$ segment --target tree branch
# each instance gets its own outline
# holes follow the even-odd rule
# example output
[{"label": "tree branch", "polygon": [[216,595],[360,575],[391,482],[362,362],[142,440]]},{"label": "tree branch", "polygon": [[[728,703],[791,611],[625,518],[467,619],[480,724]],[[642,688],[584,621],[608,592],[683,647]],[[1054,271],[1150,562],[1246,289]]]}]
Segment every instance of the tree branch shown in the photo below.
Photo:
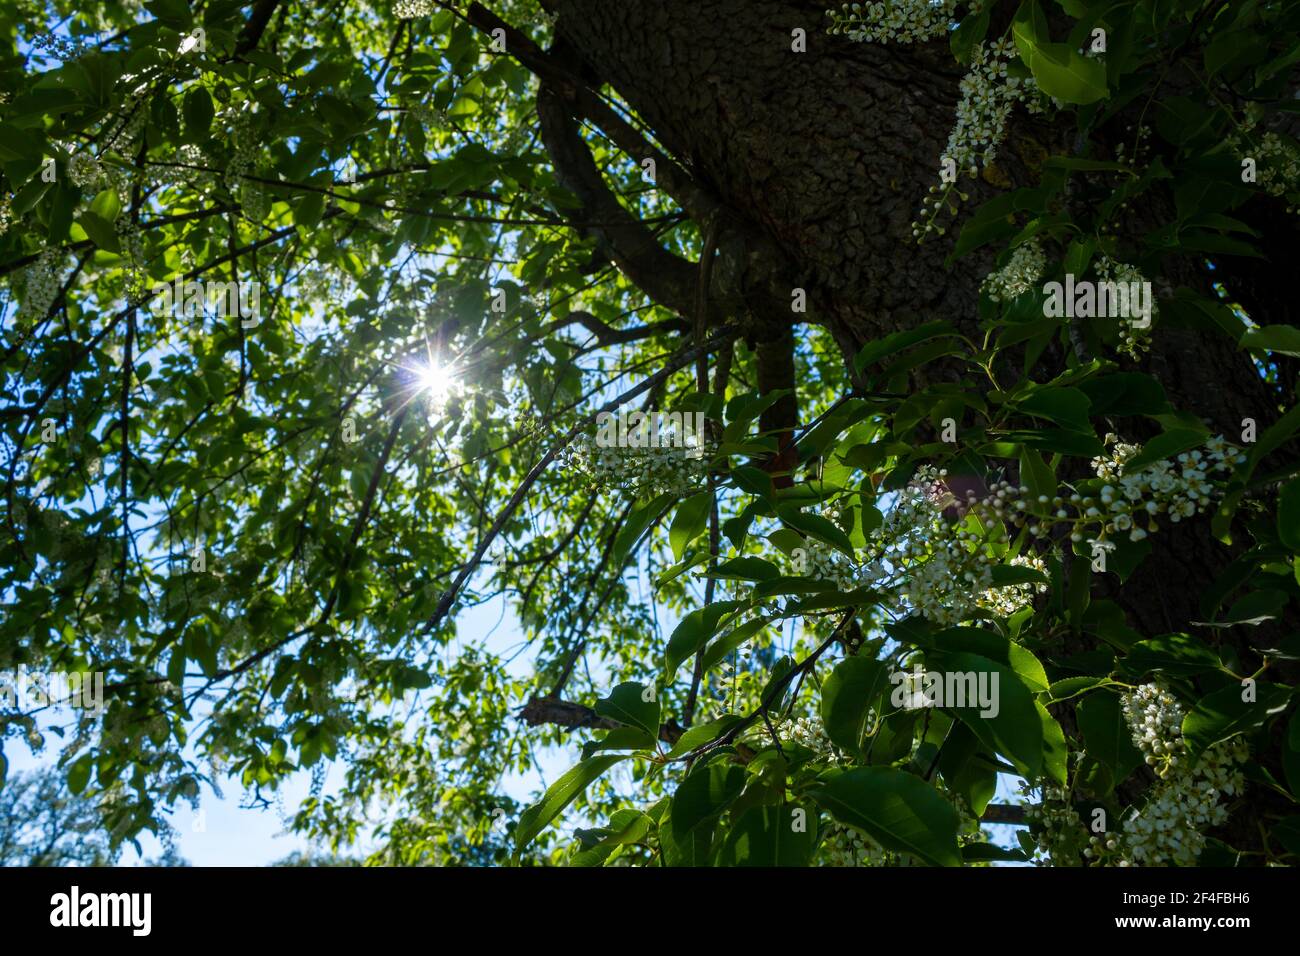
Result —
[{"label": "tree branch", "polygon": [[575,111],[591,120],[621,149],[639,163],[648,158],[655,162],[655,183],[671,196],[694,220],[705,221],[719,206],[718,201],[696,183],[684,169],[657,148],[592,90],[560,56],[542,50],[528,37],[506,23],[491,11],[476,2],[468,10],[465,20],[487,35],[498,28],[505,32],[507,51],[561,97]]},{"label": "tree branch", "polygon": [[544,84],[537,95],[537,110],[542,140],[553,163],[558,183],[577,197],[582,207],[574,218],[601,224],[590,227],[617,267],[653,300],[683,315],[691,314],[696,269],[694,265],[664,249],[645,224],[626,210],[607,186],[565,102],[551,87]]}]

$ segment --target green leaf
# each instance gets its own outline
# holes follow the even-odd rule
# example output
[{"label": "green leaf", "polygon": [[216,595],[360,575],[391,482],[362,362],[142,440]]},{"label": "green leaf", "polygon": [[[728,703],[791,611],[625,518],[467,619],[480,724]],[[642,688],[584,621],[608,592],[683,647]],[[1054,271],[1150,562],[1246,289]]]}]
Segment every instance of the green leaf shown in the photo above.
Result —
[{"label": "green leaf", "polygon": [[653,685],[646,685],[633,681],[617,684],[608,697],[597,700],[594,709],[599,716],[608,717],[626,725],[640,729],[651,735],[652,739],[658,736],[660,721],[660,704]]},{"label": "green leaf", "polygon": [[717,861],[718,866],[772,866],[801,867],[809,865],[817,845],[817,811],[813,808],[791,803],[778,806],[754,805],[744,811],[730,829],[721,847]]},{"label": "green leaf", "polygon": [[778,578],[781,573],[779,567],[764,559],[752,556],[741,556],[722,562],[710,576],[721,579],[763,581]]},{"label": "green leaf", "polygon": [[517,853],[530,844],[544,828],[550,824],[564,809],[596,779],[612,766],[628,758],[629,754],[610,754],[590,758],[582,761],[567,772],[548,789],[540,802],[528,808],[521,814],[515,833],[515,849]]},{"label": "green leaf", "polygon": [[1049,703],[1055,703],[1070,699],[1088,691],[1113,683],[1109,678],[1084,676],[1064,679],[1051,684],[1048,691]]},{"label": "green leaf", "polygon": [[1122,781],[1143,761],[1142,754],[1133,743],[1131,731],[1124,717],[1118,696],[1108,693],[1091,695],[1077,705],[1076,714],[1079,727],[1084,736],[1086,753],[1110,770],[1116,783]]},{"label": "green leaf", "polygon": [[80,215],[77,222],[96,246],[109,252],[117,254],[121,251],[116,231],[112,224],[91,211],[87,210]]},{"label": "green leaf", "polygon": [[1042,725],[1043,744],[1043,754],[1042,759],[1043,775],[1063,788],[1067,782],[1069,750],[1062,727],[1040,701],[1034,701]]},{"label": "green leaf", "polygon": [[114,223],[121,211],[121,203],[116,189],[106,189],[97,194],[90,206],[90,211],[109,223]]},{"label": "green leaf", "polygon": [[1277,522],[1279,538],[1285,546],[1294,551],[1300,552],[1300,479],[1296,479],[1284,486],[1279,496]]},{"label": "green leaf", "polygon": [[1021,584],[1049,584],[1048,579],[1042,572],[1030,567],[1019,565],[996,565],[991,568],[992,586],[997,587],[1003,587]]},{"label": "green leaf", "polygon": [[587,830],[575,830],[575,836],[583,848],[569,858],[567,865],[573,867],[601,866],[621,846],[643,841],[654,825],[654,821],[649,815],[633,809],[620,809],[611,816],[609,827]]},{"label": "green leaf", "polygon": [[1260,461],[1288,440],[1300,427],[1300,404],[1289,410],[1260,434],[1250,451],[1248,465],[1246,471],[1247,475],[1252,474]]},{"label": "green leaf", "polygon": [[720,737],[743,718],[736,715],[723,715],[705,724],[694,726],[685,731],[666,755],[667,759],[672,759],[687,753]]},{"label": "green leaf", "polygon": [[1055,474],[1039,452],[1034,449],[1022,446],[1020,454],[1021,479],[1030,490],[1030,498],[1031,510],[1048,507],[1037,505],[1038,496],[1054,497],[1057,485]]},{"label": "green leaf", "polygon": [[738,488],[749,493],[765,499],[771,499],[775,493],[770,475],[766,472],[751,466],[741,466],[731,469],[730,475]]},{"label": "green leaf", "polygon": [[69,766],[67,777],[68,790],[75,796],[79,796],[87,787],[93,766],[93,756],[88,753],[80,757]]},{"label": "green leaf", "polygon": [[1300,358],[1300,330],[1290,325],[1271,325],[1248,329],[1239,340],[1239,345],[1244,348],[1256,348]]},{"label": "green leaf", "polygon": [[1207,625],[1221,627],[1225,626],[1246,625],[1256,626],[1266,621],[1278,618],[1289,600],[1286,592],[1276,589],[1261,589],[1250,593],[1235,603],[1229,611],[1219,620]]},{"label": "green leaf", "polygon": [[1136,674],[1142,675],[1152,671],[1161,671],[1173,677],[1188,677],[1218,669],[1221,665],[1217,654],[1199,640],[1184,633],[1172,633],[1137,642],[1125,659],[1125,666]]},{"label": "green leaf", "polygon": [[712,843],[714,826],[719,816],[740,794],[746,779],[745,771],[723,755],[704,765],[697,765],[679,786],[673,797],[669,815],[669,827],[660,827],[661,837],[667,835],[671,838],[672,865],[704,865]]},{"label": "green leaf", "polygon": [[1289,703],[1293,688],[1256,681],[1254,700],[1243,700],[1247,689],[1239,685],[1230,685],[1203,698],[1186,714],[1182,727],[1185,742],[1190,753],[1197,756],[1215,743],[1262,727],[1269,717],[1284,710]]},{"label": "green leaf", "polygon": [[861,767],[835,774],[809,793],[810,797],[843,824],[858,828],[887,848],[910,854],[931,865],[958,866],[961,860],[956,837],[959,819],[951,804],[920,778],[893,768],[879,767]]},{"label": "green leaf", "polygon": [[1164,413],[1169,406],[1162,384],[1148,373],[1121,372],[1105,375],[1080,383],[1078,388],[1086,394],[1091,402],[1091,415],[1096,416],[1152,415]]},{"label": "green leaf", "polygon": [[860,349],[854,360],[854,369],[859,373],[863,372],[866,368],[910,346],[941,336],[955,334],[951,323],[944,321],[936,321],[915,328],[894,333],[881,339],[869,342]]},{"label": "green leaf", "polygon": [[851,541],[841,529],[828,519],[819,515],[803,512],[795,505],[784,505],[778,508],[778,513],[784,523],[795,529],[834,547],[852,558],[856,557]]},{"label": "green leaf", "polygon": [[770,623],[769,618],[759,617],[746,622],[734,628],[717,640],[708,645],[703,657],[702,664],[705,671],[709,670],[729,654],[738,648]]},{"label": "green leaf", "polygon": [[870,710],[889,683],[885,663],[863,656],[848,657],[840,662],[822,684],[820,710],[825,731],[832,742],[852,755],[859,754]]},{"label": "green leaf", "polygon": [[596,753],[604,751],[646,751],[654,749],[656,736],[638,727],[624,726],[612,729],[601,738],[588,741],[583,744],[581,754],[583,761]]},{"label": "green leaf", "polygon": [[686,499],[679,507],[670,528],[669,539],[675,560],[680,560],[687,544],[703,531],[707,522],[713,497],[709,492],[702,492]]},{"label": "green leaf", "polygon": [[665,679],[671,680],[680,664],[706,644],[716,631],[719,621],[727,614],[743,606],[743,602],[729,601],[715,603],[690,612],[680,621],[670,637],[665,657]]},{"label": "green leaf", "polygon": [[752,392],[734,397],[726,404],[726,417],[728,440],[734,440],[734,436],[743,435],[747,430],[747,426],[763,412],[784,397],[792,393],[792,389],[779,389],[762,395]]},{"label": "green leaf", "polygon": [[1013,34],[1022,58],[1033,74],[1040,89],[1048,95],[1066,103],[1087,105],[1107,96],[1105,64],[1101,60],[1086,58],[1066,44],[1049,42],[1045,18],[1036,0],[1028,0],[1020,6],[1012,25]]},{"label": "green leaf", "polygon": [[[981,655],[964,652],[927,652],[927,666],[930,671],[939,672],[946,686],[951,680],[954,691],[967,691],[969,682],[961,680],[957,675],[974,675],[978,691],[978,678],[983,674],[992,700],[988,716],[977,700],[965,699],[960,707],[949,701],[946,687],[943,702],[944,708],[964,721],[988,747],[1004,755],[1032,780],[1038,776],[1042,767],[1044,743],[1043,726],[1031,691],[1012,669]],[[896,704],[904,688],[899,684],[890,700]]]},{"label": "green leaf", "polygon": [[1090,400],[1086,394],[1078,389],[1066,387],[1044,387],[1035,390],[1017,403],[1018,410],[1033,417],[1044,418],[1073,431],[1087,432],[1091,431],[1089,419]]},{"label": "green leaf", "polygon": [[624,562],[642,535],[651,524],[662,515],[667,507],[678,497],[672,494],[663,494],[634,508],[621,529],[616,540],[613,555],[614,560],[620,565]]},{"label": "green leaf", "polygon": [[188,137],[195,142],[202,141],[207,139],[214,113],[213,103],[207,89],[200,86],[191,90],[185,97],[183,103],[183,113]]}]

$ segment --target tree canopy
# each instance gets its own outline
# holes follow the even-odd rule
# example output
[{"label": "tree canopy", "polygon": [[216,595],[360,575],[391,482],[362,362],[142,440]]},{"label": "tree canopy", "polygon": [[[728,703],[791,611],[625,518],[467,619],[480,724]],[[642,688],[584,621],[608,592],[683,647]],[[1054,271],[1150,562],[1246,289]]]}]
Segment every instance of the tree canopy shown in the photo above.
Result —
[{"label": "tree canopy", "polygon": [[[302,3],[298,0],[13,0],[0,13],[0,344],[3,364],[0,670],[105,674],[103,706],[70,711],[0,696],[3,747],[55,748],[69,789],[93,801],[114,844],[166,829],[170,809],[233,776],[257,800],[306,770],[314,782],[294,827],[338,850],[376,840],[375,863],[602,865],[956,865],[1008,860],[1097,865],[1293,862],[1300,849],[1300,723],[1293,698],[1300,593],[1299,318],[1289,285],[1300,201],[1300,7],[1280,0],[896,0],[830,9],[797,0],[525,0]],[[524,807],[503,786],[559,745],[573,766]],[[506,646],[464,626],[465,613],[499,608],[518,629]],[[1023,823],[1018,848],[992,846],[981,822]],[[999,773],[1024,781],[1028,808],[994,800]]]}]

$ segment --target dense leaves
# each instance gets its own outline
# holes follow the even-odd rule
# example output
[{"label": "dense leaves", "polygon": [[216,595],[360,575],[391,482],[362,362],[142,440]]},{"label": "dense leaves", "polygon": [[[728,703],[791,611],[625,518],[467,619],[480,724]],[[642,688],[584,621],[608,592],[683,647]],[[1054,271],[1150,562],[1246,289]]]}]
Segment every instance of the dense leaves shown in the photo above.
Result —
[{"label": "dense leaves", "polygon": [[[1200,848],[1231,806],[1250,806],[1252,862],[1292,862],[1300,746],[1293,689],[1300,574],[1295,327],[1237,301],[1267,278],[1260,219],[1291,221],[1300,198],[1300,145],[1294,124],[1300,9],[1285,2],[894,3],[927,25],[902,38],[852,12],[818,19],[819,56],[853,56],[855,40],[926,41],[974,71],[960,90],[951,167],[921,211],[917,239],[947,243],[952,263],[988,256],[993,268],[969,316],[927,314],[853,338],[792,310],[789,385],[764,389],[771,337],[735,297],[730,315],[688,314],[617,243],[630,221],[685,267],[707,301],[711,221],[689,209],[673,171],[615,85],[563,73],[582,125],[546,113],[546,87],[564,69],[565,3],[401,4],[23,2],[0,12],[0,274],[4,274],[0,666],[6,674],[103,673],[102,710],[0,697],[2,745],[46,752],[76,799],[93,802],[114,844],[166,828],[169,809],[231,779],[256,799],[311,776],[293,826],[335,847],[376,840],[373,862],[798,866],[829,862],[955,865],[1027,859],[980,830],[1000,784],[1019,778],[1042,808],[1020,845],[1052,862],[1192,862],[1143,834],[1209,770],[1213,799],[1189,844]],[[1201,618],[1138,631],[1134,579],[1171,534],[1190,527],[1224,570],[1201,598]],[[1267,398],[1249,421],[1201,421],[1161,349],[1208,340],[1230,353]],[[1104,315],[1049,291],[1078,283],[1152,286],[1141,315]],[[660,414],[674,440],[701,414],[695,442],[597,441],[600,413]],[[1083,812],[1101,808],[1120,851],[1095,848]],[[1020,122],[1029,124],[1007,173],[989,150]],[[506,778],[543,778],[526,810],[506,795]],[[572,173],[573,152],[608,196]]]}]

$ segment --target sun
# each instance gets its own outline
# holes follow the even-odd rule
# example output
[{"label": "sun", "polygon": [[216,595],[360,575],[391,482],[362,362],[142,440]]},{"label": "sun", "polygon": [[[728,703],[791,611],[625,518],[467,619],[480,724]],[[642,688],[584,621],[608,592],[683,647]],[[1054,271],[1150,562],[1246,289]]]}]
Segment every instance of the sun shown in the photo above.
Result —
[{"label": "sun", "polygon": [[454,377],[449,369],[433,361],[421,366],[416,369],[416,377],[419,391],[426,394],[434,403],[439,403],[447,398],[451,391],[454,384]]}]

